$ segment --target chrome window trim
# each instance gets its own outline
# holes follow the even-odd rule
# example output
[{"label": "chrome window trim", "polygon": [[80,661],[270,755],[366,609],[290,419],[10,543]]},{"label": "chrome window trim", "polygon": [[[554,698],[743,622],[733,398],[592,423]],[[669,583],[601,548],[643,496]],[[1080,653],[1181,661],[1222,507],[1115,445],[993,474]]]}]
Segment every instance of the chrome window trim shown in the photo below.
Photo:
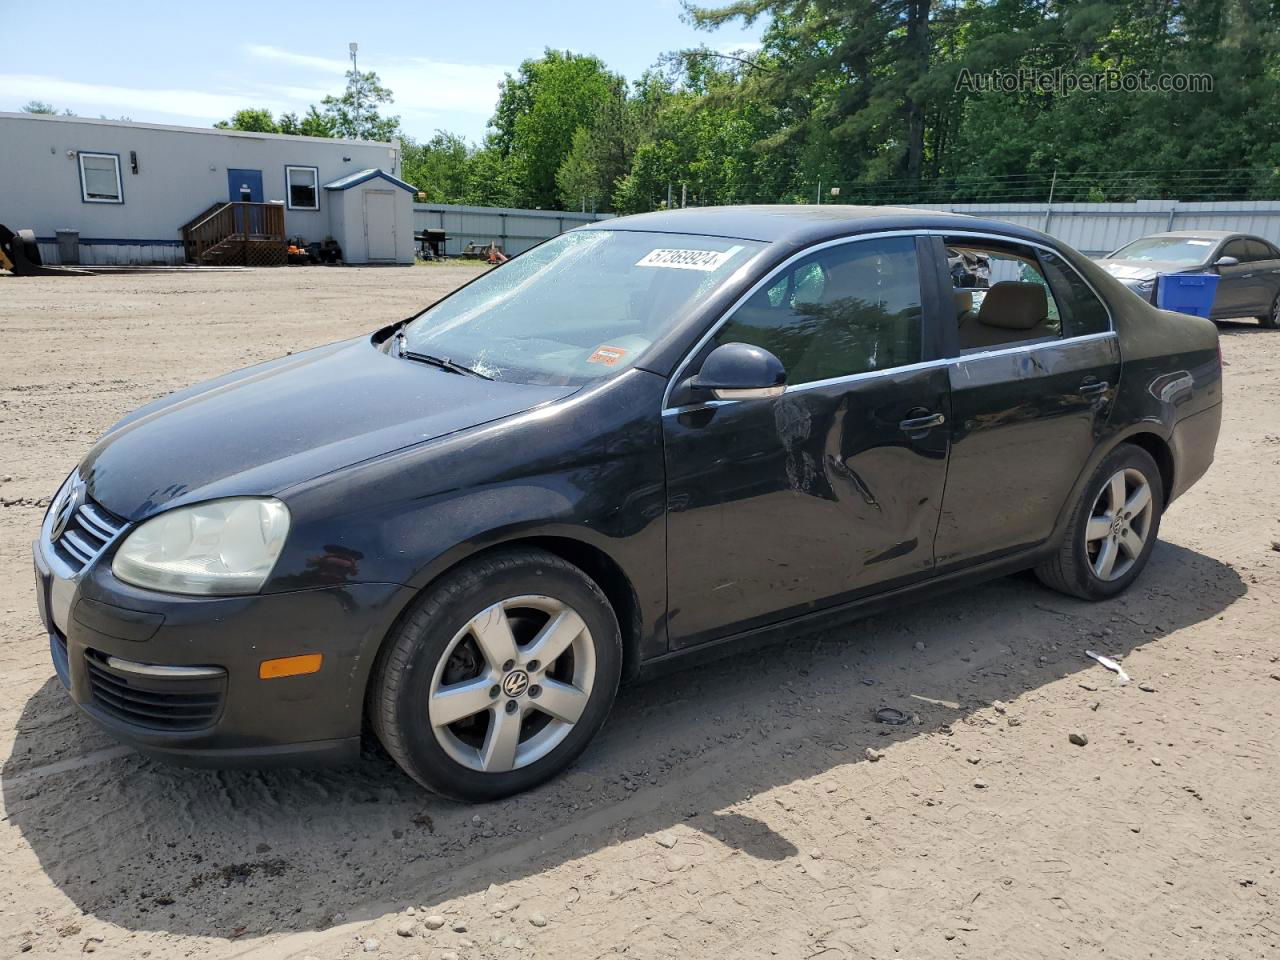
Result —
[{"label": "chrome window trim", "polygon": [[[1005,348],[981,351],[962,355],[858,373],[840,377],[789,385],[785,389],[784,396],[816,388],[847,383],[941,367],[956,367],[976,361],[1031,352],[1046,348],[1059,348],[1063,346],[1118,338],[1114,330],[1076,337],[1038,341]],[[688,412],[692,410],[730,405],[745,401],[735,400],[711,400],[678,407],[665,407],[662,412],[663,416]]]},{"label": "chrome window trim", "polygon": [[[788,257],[763,276],[725,310],[723,314],[683,357],[670,378],[663,395],[662,406],[664,414],[671,409],[670,404],[670,396],[675,384],[679,382],[692,359],[732,316],[744,303],[789,266],[798,260],[825,249],[841,245],[868,240],[903,236],[916,237],[928,235],[927,231],[917,228],[875,232],[836,238],[808,246]],[[704,402],[692,406],[707,406]]]},{"label": "chrome window trim", "polygon": [[[1047,251],[1058,257],[1064,265],[1079,277],[1103,306],[1108,318],[1108,330],[1103,332],[1115,332],[1114,316],[1106,299],[1099,294],[1096,288],[1059,250],[1048,244],[990,232],[969,230],[945,231],[934,228],[924,232],[927,236],[935,236],[941,239],[948,237],[965,237],[996,240],[1008,243],[1015,243]],[[1059,337],[1059,341],[1080,339],[1098,334],[1087,334],[1080,337]]]},{"label": "chrome window trim", "polygon": [[678,407],[669,406],[671,393],[693,358],[745,302],[794,262],[815,252],[839,245],[866,240],[901,236],[946,238],[960,236],[1022,244],[1052,252],[1082,280],[1103,305],[1108,318],[1109,329],[1103,332],[1029,342],[1014,342],[1013,346],[989,350],[981,349],[944,358],[852,374],[847,376],[787,385],[784,395],[824,386],[888,375],[962,363],[984,358],[1027,352],[1042,348],[1116,337],[1114,317],[1106,300],[1089,281],[1060,251],[1048,244],[990,232],[966,230],[952,231],[920,228],[876,232],[837,238],[807,247],[784,260],[767,273],[734,302],[684,356],[669,379],[662,401],[662,416],[708,407],[721,406],[742,402],[737,400],[699,402]]}]

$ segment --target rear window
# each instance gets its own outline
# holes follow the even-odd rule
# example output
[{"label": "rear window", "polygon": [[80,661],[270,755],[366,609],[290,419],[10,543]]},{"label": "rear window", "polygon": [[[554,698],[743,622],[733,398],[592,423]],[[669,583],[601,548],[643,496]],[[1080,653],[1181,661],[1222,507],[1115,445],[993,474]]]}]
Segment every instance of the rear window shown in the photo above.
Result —
[{"label": "rear window", "polygon": [[1105,305],[1077,272],[1058,255],[1048,251],[1040,251],[1040,258],[1062,313],[1064,336],[1078,336],[1105,332],[1110,329],[1110,319]]}]

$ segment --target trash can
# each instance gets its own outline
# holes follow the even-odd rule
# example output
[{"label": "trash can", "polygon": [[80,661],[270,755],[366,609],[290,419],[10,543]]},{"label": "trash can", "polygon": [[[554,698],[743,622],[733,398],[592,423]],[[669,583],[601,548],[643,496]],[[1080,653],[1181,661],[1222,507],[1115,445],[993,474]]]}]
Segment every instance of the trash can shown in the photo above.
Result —
[{"label": "trash can", "polygon": [[1211,313],[1220,276],[1213,274],[1159,274],[1157,280],[1156,305],[1162,309],[1209,318]]},{"label": "trash can", "polygon": [[59,229],[56,232],[60,264],[65,265],[76,265],[80,264],[79,241],[79,234],[77,230]]}]

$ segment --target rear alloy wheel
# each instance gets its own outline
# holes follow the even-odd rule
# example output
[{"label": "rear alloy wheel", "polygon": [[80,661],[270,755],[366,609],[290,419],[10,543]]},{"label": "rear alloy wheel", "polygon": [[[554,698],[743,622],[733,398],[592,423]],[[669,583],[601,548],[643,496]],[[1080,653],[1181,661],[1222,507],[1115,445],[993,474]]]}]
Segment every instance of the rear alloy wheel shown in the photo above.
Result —
[{"label": "rear alloy wheel", "polygon": [[1277,293],[1267,314],[1257,318],[1262,326],[1269,329],[1275,329],[1280,328],[1280,293]]},{"label": "rear alloy wheel", "polygon": [[1135,468],[1126,468],[1112,475],[1097,496],[1085,529],[1085,549],[1092,572],[1102,581],[1113,581],[1122,578],[1142,556],[1154,513],[1151,488],[1145,476]]},{"label": "rear alloy wheel", "polygon": [[1037,576],[1047,585],[1062,592],[1088,599],[1104,599],[1121,593],[1138,576],[1148,560],[1158,535],[1164,492],[1159,470],[1151,456],[1138,446],[1123,444],[1104,458],[1085,489],[1068,523],[1068,531],[1056,555],[1036,569]]},{"label": "rear alloy wheel", "polygon": [[370,683],[369,709],[372,725],[384,746],[405,771],[431,790],[463,800],[492,800],[530,788],[569,766],[603,724],[612,704],[621,672],[621,641],[615,614],[598,586],[577,567],[541,550],[512,550],[488,555],[458,569],[427,590],[387,640]]}]

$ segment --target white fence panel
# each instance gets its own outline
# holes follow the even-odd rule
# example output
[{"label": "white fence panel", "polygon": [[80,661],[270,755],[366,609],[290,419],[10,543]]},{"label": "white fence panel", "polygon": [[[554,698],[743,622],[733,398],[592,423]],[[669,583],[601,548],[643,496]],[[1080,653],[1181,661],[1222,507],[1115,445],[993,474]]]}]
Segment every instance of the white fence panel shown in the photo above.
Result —
[{"label": "white fence panel", "polygon": [[543,241],[578,226],[610,218],[613,214],[497,208],[439,204],[414,204],[414,228],[417,233],[429,229],[444,229],[447,237],[445,253],[450,256],[460,254],[470,242],[486,245],[496,243],[508,256],[521,253]]},{"label": "white fence panel", "polygon": [[1065,203],[1052,205],[1024,203],[961,204],[913,204],[914,208],[946,211],[1006,221],[1037,229],[1054,236],[1087,255],[1100,257],[1141,236],[1173,230],[1219,230],[1255,234],[1280,245],[1280,201],[1235,201],[1195,202],[1141,200],[1130,203]]}]

